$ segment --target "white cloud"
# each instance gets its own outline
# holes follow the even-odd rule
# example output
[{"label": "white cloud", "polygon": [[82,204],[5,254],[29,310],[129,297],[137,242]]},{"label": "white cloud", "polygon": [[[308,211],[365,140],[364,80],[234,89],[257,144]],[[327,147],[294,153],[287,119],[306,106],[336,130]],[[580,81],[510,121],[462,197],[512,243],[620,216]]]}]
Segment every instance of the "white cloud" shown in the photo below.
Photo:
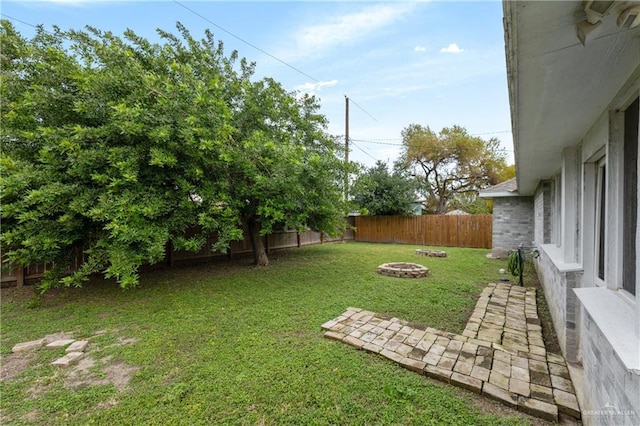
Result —
[{"label": "white cloud", "polygon": [[324,50],[347,43],[352,43],[396,22],[410,12],[415,5],[411,3],[398,3],[391,5],[379,5],[369,6],[357,12],[336,16],[326,22],[306,27],[295,36],[297,44],[297,52],[304,56],[317,53]]},{"label": "white cloud", "polygon": [[414,49],[415,52],[424,52],[426,51],[426,47],[422,46],[416,46]]},{"label": "white cloud", "polygon": [[464,49],[461,49],[456,43],[452,43],[447,46],[442,48],[440,51],[442,53],[451,53],[458,54],[464,52]]},{"label": "white cloud", "polygon": [[313,93],[320,92],[323,87],[331,87],[336,85],[339,81],[334,79],[329,81],[320,81],[315,83],[307,82],[301,85],[294,87],[294,89],[302,92],[309,93]]}]

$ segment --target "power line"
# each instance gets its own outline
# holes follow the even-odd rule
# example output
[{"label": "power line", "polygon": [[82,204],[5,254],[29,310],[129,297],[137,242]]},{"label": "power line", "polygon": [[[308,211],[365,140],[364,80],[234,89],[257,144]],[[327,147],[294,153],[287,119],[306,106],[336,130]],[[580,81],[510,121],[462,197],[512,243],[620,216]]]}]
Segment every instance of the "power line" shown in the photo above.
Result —
[{"label": "power line", "polygon": [[195,15],[208,22],[219,29],[235,38],[240,41],[250,46],[260,52],[266,55],[310,79],[316,82],[320,82],[321,81],[290,64],[271,54],[252,43],[244,39],[214,22],[203,15],[192,9],[188,7],[182,3],[176,0],[171,0],[176,4],[182,7]]},{"label": "power line", "polygon": [[[397,141],[399,142],[403,140],[400,138],[395,138],[363,139],[358,139],[350,138],[350,140],[354,140],[360,142],[374,144],[386,145],[397,146],[402,146],[402,143],[391,143],[391,141]],[[511,133],[511,131],[495,131],[491,132],[475,133],[469,135],[471,136],[475,136],[493,134],[498,134]]]},{"label": "power line", "polygon": [[[262,49],[256,45],[246,40],[216,23],[203,15],[185,5],[177,0],[171,0],[176,4],[180,6],[226,33],[255,49],[306,77],[318,83],[321,81],[314,77],[294,66]],[[356,101],[349,97],[349,98],[355,105],[372,119],[377,122],[376,118],[363,108]]]},{"label": "power line", "polygon": [[[316,78],[270,53],[221,26],[216,23],[205,16],[176,0],[171,0],[176,4],[188,11],[204,20],[219,29],[233,37],[258,51],[279,62],[287,67],[317,83],[321,81]],[[54,33],[46,30],[41,26],[35,25],[17,18],[2,13],[2,15],[12,20],[37,29],[39,28],[48,33],[54,35]],[[351,97],[350,100],[362,111],[375,121],[377,122],[377,119],[354,100]]]},{"label": "power line", "polygon": [[[399,146],[397,147],[405,146],[401,143],[380,142],[382,141],[380,140],[374,140],[356,139],[350,138],[350,142],[356,141],[357,142],[372,144],[382,145],[393,146]],[[510,150],[505,148],[499,148],[501,149],[497,149],[497,151],[506,152],[514,152],[514,150]],[[342,138],[345,136],[339,136]],[[393,139],[387,139],[390,140],[395,140]],[[399,139],[394,139],[397,140]]]},{"label": "power line", "polygon": [[362,107],[354,100],[350,98],[350,99],[352,102],[354,104],[361,110],[365,113],[376,122],[377,122],[377,119],[374,117],[367,111]]},{"label": "power line", "polygon": [[350,141],[350,142],[362,152],[366,155],[373,159],[373,160],[377,161],[377,159],[367,152],[362,148],[358,145],[352,142],[351,138]]},{"label": "power line", "polygon": [[476,133],[470,135],[472,136],[484,135],[491,134],[497,134],[512,133],[512,131],[511,130],[508,130],[504,131],[496,131],[492,132]]},{"label": "power line", "polygon": [[[267,52],[259,47],[217,24],[203,15],[176,0],[173,0],[173,2],[216,27],[226,33],[266,55],[288,67],[310,79],[317,83],[321,81],[290,64]],[[12,20],[37,29],[42,27],[2,13],[3,16]],[[44,30],[46,33],[53,34],[50,31]]]},{"label": "power line", "polygon": [[[404,144],[400,143],[397,143],[383,142],[375,140],[371,140],[357,139],[350,138],[350,141],[354,141],[366,143],[384,145],[397,146],[401,146]],[[390,139],[393,140],[400,140],[398,139]]]},{"label": "power line", "polygon": [[45,32],[52,35],[56,35],[55,34],[51,32],[46,30],[40,25],[35,25],[17,18],[15,18],[11,16],[4,13],[0,13],[3,16],[7,18],[31,27],[37,29],[41,29]]}]

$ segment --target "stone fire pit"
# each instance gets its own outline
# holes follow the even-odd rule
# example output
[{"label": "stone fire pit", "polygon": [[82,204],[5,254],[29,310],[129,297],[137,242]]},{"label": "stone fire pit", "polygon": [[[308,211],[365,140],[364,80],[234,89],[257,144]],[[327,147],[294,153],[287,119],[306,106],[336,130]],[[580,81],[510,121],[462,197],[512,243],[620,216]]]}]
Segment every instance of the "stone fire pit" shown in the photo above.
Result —
[{"label": "stone fire pit", "polygon": [[378,273],[389,276],[404,278],[420,278],[428,276],[430,270],[424,266],[414,263],[400,262],[384,263],[378,267]]},{"label": "stone fire pit", "polygon": [[416,249],[416,254],[424,256],[435,257],[447,257],[447,253],[444,251],[432,250],[420,249]]}]

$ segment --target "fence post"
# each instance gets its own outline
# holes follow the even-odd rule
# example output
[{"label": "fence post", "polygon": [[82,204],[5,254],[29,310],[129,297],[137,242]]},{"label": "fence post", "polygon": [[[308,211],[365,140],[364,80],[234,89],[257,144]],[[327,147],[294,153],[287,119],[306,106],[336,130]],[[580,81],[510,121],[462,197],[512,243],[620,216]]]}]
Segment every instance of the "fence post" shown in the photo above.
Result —
[{"label": "fence post", "polygon": [[172,252],[173,254],[173,246],[171,241],[168,241],[166,245],[166,257],[167,265],[170,267],[174,266]]},{"label": "fence post", "polygon": [[16,271],[16,275],[17,287],[22,287],[24,284],[24,266],[22,265],[18,265]]}]

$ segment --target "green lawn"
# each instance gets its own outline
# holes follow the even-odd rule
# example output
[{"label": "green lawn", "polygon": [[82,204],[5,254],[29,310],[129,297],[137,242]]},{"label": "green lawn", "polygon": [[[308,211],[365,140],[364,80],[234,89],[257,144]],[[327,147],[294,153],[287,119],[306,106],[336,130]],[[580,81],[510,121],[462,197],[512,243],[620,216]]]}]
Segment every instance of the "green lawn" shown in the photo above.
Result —
[{"label": "green lawn", "polygon": [[[72,332],[75,338],[90,338],[89,358],[96,363],[83,373],[73,369],[61,370],[48,364],[62,353],[40,348],[24,371],[1,385],[2,424],[321,424],[524,424],[529,419],[516,414],[512,417],[484,413],[471,394],[431,380],[401,368],[386,359],[322,337],[320,325],[342,313],[349,305],[460,333],[484,284],[496,279],[505,262],[485,259],[486,250],[446,248],[448,258],[424,258],[413,254],[417,246],[349,243],[322,245],[271,253],[272,267],[261,269],[250,266],[248,259],[163,270],[143,274],[139,288],[123,291],[112,282],[96,281],[81,289],[56,290],[40,298],[34,296],[33,287],[2,290],[2,355],[7,360],[14,344],[59,332]],[[432,270],[428,279],[411,280],[385,277],[374,272],[379,264],[392,261],[408,261],[424,264]],[[137,369],[122,392],[107,380],[114,371],[124,374],[129,366]]]}]

